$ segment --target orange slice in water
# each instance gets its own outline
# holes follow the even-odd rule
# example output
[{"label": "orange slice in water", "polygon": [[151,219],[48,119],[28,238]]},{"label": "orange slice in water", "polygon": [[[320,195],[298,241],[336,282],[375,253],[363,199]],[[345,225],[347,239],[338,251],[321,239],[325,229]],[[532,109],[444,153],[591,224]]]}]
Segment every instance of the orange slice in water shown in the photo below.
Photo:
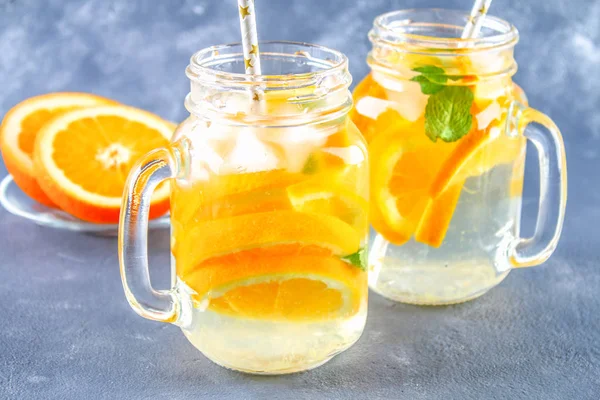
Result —
[{"label": "orange slice in water", "polygon": [[[496,166],[502,164],[518,163],[522,158],[525,144],[522,137],[509,137],[502,132],[497,123],[484,130],[473,131],[459,141],[442,165],[429,190],[430,197],[415,235],[415,240],[438,248],[444,239],[461,193],[464,182],[467,178],[481,175],[489,171]],[[519,186],[518,179],[513,185]]]},{"label": "orange slice in water", "polygon": [[371,207],[370,218],[374,228],[391,242],[400,245],[409,240],[413,234],[420,220],[429,199],[429,188],[447,154],[451,151],[453,144],[440,142],[434,143],[429,140],[424,133],[423,119],[418,120],[414,123],[408,123],[398,115],[397,122],[386,131],[378,136],[370,145],[371,159]]},{"label": "orange slice in water", "polygon": [[195,221],[208,220],[213,220],[249,214],[260,213],[281,210],[288,210],[292,209],[290,202],[284,188],[274,188],[263,190],[263,189],[226,196],[214,201],[207,202],[201,205],[199,212],[194,215]]},{"label": "orange slice in water", "polygon": [[441,245],[445,237],[461,193],[464,185],[464,180],[453,185],[448,188],[438,197],[434,199],[429,199],[415,233],[415,241],[437,248]]},{"label": "orange slice in water", "polygon": [[325,184],[308,180],[288,187],[287,192],[291,203],[296,211],[312,213],[328,216],[334,216],[350,225],[357,231],[366,235],[368,224],[368,202],[356,194],[341,187],[336,187],[334,182]]},{"label": "orange slice in water", "polygon": [[327,136],[325,143],[310,153],[303,167],[302,172],[307,175],[312,175],[323,172],[329,172],[338,171],[353,164],[357,164],[356,159],[361,150],[358,139],[361,135],[359,130],[351,120],[347,119],[344,126],[339,130]]},{"label": "orange slice in water", "polygon": [[284,187],[290,184],[298,182],[303,178],[301,174],[288,172],[288,171],[278,169],[274,170],[246,173],[219,175],[214,174],[210,176],[206,183],[198,183],[198,189],[203,191],[209,197],[214,199],[226,196],[233,195],[260,189],[265,190],[278,187]]},{"label": "orange slice in water", "polygon": [[[383,100],[388,99],[384,88],[382,87],[373,79],[372,74],[369,74],[358,84],[353,92],[353,97],[355,105],[361,99],[365,97],[372,97]],[[376,121],[359,113],[354,106],[350,113],[350,117],[356,126],[369,143],[380,131],[381,127],[381,123],[373,123]]]},{"label": "orange slice in water", "polygon": [[290,245],[284,245],[267,248],[249,250],[211,259],[207,261],[180,277],[188,286],[196,292],[193,296],[195,307],[206,308],[215,312],[240,318],[259,319],[274,321],[310,321],[352,316],[358,312],[362,299],[366,297],[366,274],[358,268],[332,256],[330,252],[319,247]]},{"label": "orange slice in water", "polygon": [[[160,147],[167,146],[175,126],[150,113],[127,106],[117,105],[79,109],[67,112],[49,122],[38,132],[34,152],[34,168],[41,187],[51,200],[65,211],[83,220],[100,223],[118,223],[122,195],[127,176],[134,163],[147,152]],[[159,185],[152,198],[150,217],[154,218],[166,212],[169,207],[169,185]]]},{"label": "orange slice in water", "polygon": [[286,186],[299,182],[305,178],[302,174],[289,172],[284,170],[269,170],[256,172],[224,175],[210,174],[206,180],[197,182],[189,186],[172,185],[172,195],[171,216],[184,226],[194,220],[220,219],[248,213],[265,212],[280,209],[290,209],[289,201],[285,192]]},{"label": "orange slice in water", "polygon": [[498,165],[511,163],[517,160],[524,148],[524,137],[508,137],[496,123],[483,130],[473,131],[460,140],[450,155],[446,158],[430,188],[431,197],[435,198],[442,194],[453,182],[464,180],[469,177],[482,175]]},{"label": "orange slice in water", "polygon": [[353,227],[337,218],[332,216],[286,210],[243,215],[215,220],[203,221],[188,227],[186,235],[179,241],[177,258],[180,263],[188,268],[192,268],[210,258],[255,248],[266,247],[284,244],[297,244],[303,246],[317,246],[330,250],[334,255],[341,256],[349,255],[358,251],[362,237]]},{"label": "orange slice in water", "polygon": [[94,95],[82,93],[53,93],[30,98],[16,105],[6,114],[0,127],[0,148],[7,170],[13,177],[15,182],[26,194],[39,202],[48,206],[56,206],[39,185],[35,177],[33,161],[33,152],[35,140],[38,132],[42,126],[52,119],[70,110],[86,107],[113,104],[117,104],[114,101]]}]

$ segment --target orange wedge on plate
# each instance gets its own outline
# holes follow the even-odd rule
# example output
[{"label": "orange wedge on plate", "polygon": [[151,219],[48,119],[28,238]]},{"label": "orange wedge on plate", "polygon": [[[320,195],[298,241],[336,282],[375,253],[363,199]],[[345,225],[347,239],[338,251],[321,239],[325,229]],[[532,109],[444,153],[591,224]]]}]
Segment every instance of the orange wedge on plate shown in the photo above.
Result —
[{"label": "orange wedge on plate", "polygon": [[114,101],[90,94],[80,93],[53,93],[30,98],[13,107],[6,115],[0,127],[0,147],[7,170],[12,175],[15,182],[26,194],[39,202],[48,206],[55,206],[54,202],[46,195],[35,178],[33,160],[34,143],[39,130],[51,119],[68,111],[80,108],[103,105],[116,104]]},{"label": "orange wedge on plate", "polygon": [[[34,152],[34,169],[40,186],[52,201],[65,211],[82,220],[99,223],[118,223],[122,195],[127,176],[134,163],[146,153],[154,149],[168,145],[171,136],[176,126],[150,113],[131,107],[119,105],[77,109],[69,111],[53,119],[44,125],[37,135]],[[150,218],[157,217],[169,209],[169,186],[164,184],[159,186],[152,197]]]}]

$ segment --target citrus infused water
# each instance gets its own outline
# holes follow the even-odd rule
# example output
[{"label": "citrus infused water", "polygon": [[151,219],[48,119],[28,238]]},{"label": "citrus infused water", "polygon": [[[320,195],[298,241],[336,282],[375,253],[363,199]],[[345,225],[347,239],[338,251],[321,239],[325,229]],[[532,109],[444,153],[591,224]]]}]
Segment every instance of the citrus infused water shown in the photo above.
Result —
[{"label": "citrus infused water", "polygon": [[[199,151],[210,151],[203,166],[197,166],[197,178],[191,184],[174,182],[172,190],[172,253],[179,286],[191,295],[193,306],[193,323],[185,332],[190,341],[216,362],[226,366],[234,360],[238,366],[252,371],[292,370],[299,364],[322,362],[354,342],[361,333],[366,313],[366,292],[367,178],[362,149],[352,143],[361,138],[351,121],[342,121],[320,129],[231,129],[229,135],[223,135],[223,127],[212,126],[207,133],[216,128],[217,137],[198,139]],[[210,169],[211,156],[228,164],[228,168]],[[260,162],[254,170],[248,171],[250,157]],[[245,164],[244,170],[237,169],[235,163]]]},{"label": "citrus infused water", "polygon": [[203,101],[223,107],[210,120],[193,115],[179,127],[173,140],[191,161],[171,183],[172,258],[177,289],[188,303],[182,307],[182,328],[188,339],[209,358],[224,366],[248,372],[273,374],[299,371],[319,365],[355,342],[363,331],[367,309],[368,164],[366,147],[360,133],[347,115],[351,102],[346,80],[337,90],[333,80],[333,93],[315,92],[319,85],[271,90],[268,85],[259,92],[204,92]]},{"label": "citrus infused water", "polygon": [[[372,72],[355,88],[352,118],[368,142],[371,163],[370,222],[377,232],[369,258],[370,284],[375,291],[395,300],[419,304],[446,304],[468,300],[478,296],[501,281],[510,269],[506,254],[509,244],[518,236],[526,137],[518,134],[511,121],[514,104],[526,104],[525,94],[510,78],[515,69],[512,48],[479,52],[458,48],[435,49],[438,38],[432,38],[431,49],[412,48],[404,42],[391,46],[381,44],[386,26],[400,24],[391,14],[379,18],[371,35],[374,47],[368,59]],[[400,35],[402,27],[393,31]]]}]

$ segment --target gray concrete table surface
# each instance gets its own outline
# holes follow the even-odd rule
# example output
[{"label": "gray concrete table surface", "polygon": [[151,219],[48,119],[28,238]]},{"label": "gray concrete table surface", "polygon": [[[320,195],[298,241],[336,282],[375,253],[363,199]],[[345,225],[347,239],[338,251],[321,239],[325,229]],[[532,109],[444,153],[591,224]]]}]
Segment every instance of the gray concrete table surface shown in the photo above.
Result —
[{"label": "gray concrete table surface", "polygon": [[[552,116],[563,132],[567,148],[570,184],[567,216],[560,245],[552,258],[542,267],[514,271],[502,284],[476,301],[450,307],[426,308],[396,304],[371,293],[368,323],[363,337],[353,348],[316,370],[282,377],[256,377],[229,371],[214,365],[191,346],[176,327],[144,320],[133,313],[125,299],[119,277],[116,240],[41,228],[0,209],[0,398],[14,399],[374,398],[415,399],[596,399],[600,397],[600,177],[600,0],[494,1],[491,12],[516,24],[522,36],[515,54],[520,67],[515,79],[526,89],[532,105]],[[239,37],[235,1],[181,0],[0,0],[0,116],[20,100],[41,93],[66,90],[95,92],[155,112],[176,122],[186,117],[183,101],[189,85],[183,71],[192,52],[209,45],[235,41]],[[365,58],[370,46],[366,36],[374,16],[393,9],[437,6],[469,10],[471,1],[311,0],[260,0],[258,6],[261,39],[281,39],[314,42],[339,49],[348,55],[356,82],[367,73]],[[526,178],[524,231],[530,232],[537,201],[535,157],[529,157]],[[151,258],[157,276],[167,276],[169,232],[150,234]],[[7,173],[0,162],[0,177]]]}]

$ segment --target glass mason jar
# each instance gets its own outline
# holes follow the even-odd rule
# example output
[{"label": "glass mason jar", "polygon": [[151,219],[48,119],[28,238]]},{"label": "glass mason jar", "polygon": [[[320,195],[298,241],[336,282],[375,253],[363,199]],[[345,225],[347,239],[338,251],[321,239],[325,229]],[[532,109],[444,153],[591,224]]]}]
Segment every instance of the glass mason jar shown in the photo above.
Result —
[{"label": "glass mason jar", "polygon": [[[367,59],[372,71],[357,87],[354,93],[355,107],[351,117],[367,139],[370,156],[370,222],[377,233],[369,254],[369,284],[373,290],[393,300],[416,304],[438,305],[462,302],[478,297],[502,281],[513,268],[536,265],[546,261],[556,247],[562,227],[566,200],[566,164],[563,143],[559,130],[547,116],[529,107],[524,92],[511,80],[517,68],[513,55],[518,33],[514,26],[498,18],[486,17],[480,37],[475,39],[459,39],[469,15],[456,11],[431,9],[398,11],[378,16],[369,35],[374,46]],[[519,231],[526,139],[530,140],[537,150],[540,168],[540,195],[536,229],[532,238],[521,238]],[[532,127],[525,129],[532,121],[544,128]]]},{"label": "glass mason jar", "polygon": [[[263,76],[246,76],[241,45],[221,45],[195,53],[186,72],[191,81],[191,92],[184,102],[191,115],[176,129],[170,146],[147,154],[129,174],[121,215],[119,248],[122,277],[127,298],[136,312],[145,318],[177,324],[193,345],[213,361],[225,367],[250,373],[277,374],[306,370],[322,364],[357,341],[365,325],[367,306],[366,248],[368,241],[368,165],[366,143],[348,115],[352,105],[347,58],[343,54],[320,46],[287,42],[260,43]],[[146,244],[148,208],[153,189],[168,182],[171,190],[171,216],[172,290],[155,291],[149,283]]]}]

